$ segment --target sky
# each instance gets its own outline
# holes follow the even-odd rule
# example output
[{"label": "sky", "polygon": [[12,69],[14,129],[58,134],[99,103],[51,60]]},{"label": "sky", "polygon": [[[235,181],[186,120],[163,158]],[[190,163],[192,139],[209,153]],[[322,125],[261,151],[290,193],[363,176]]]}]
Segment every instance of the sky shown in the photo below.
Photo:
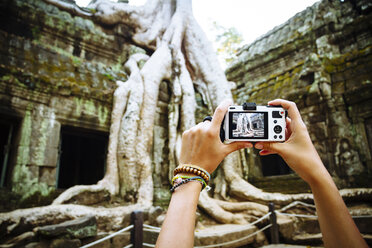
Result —
[{"label": "sky", "polygon": [[[194,15],[206,34],[209,40],[214,41],[215,37],[215,33],[213,31],[212,24],[215,20],[220,25],[227,28],[234,27],[243,35],[245,45],[252,42],[257,38],[266,33],[276,26],[280,25],[299,12],[314,4],[317,0],[193,0],[193,9]],[[145,3],[145,0],[129,0],[129,3],[135,5],[141,5]],[[76,0],[76,3],[81,6],[86,6],[91,0]]]},{"label": "sky", "polygon": [[[242,35],[243,39],[241,46],[249,44],[275,27],[285,22],[299,12],[304,10],[319,0],[192,0],[193,12],[196,19],[206,34],[207,38],[211,41],[214,48],[217,52],[218,43],[216,41],[217,32],[213,24],[215,22],[220,26],[227,28],[233,27]],[[224,69],[228,66],[223,54],[217,53],[221,67]],[[143,5],[147,0],[129,0],[129,4],[134,5]],[[75,0],[77,4],[84,7],[88,5],[91,0]]]}]

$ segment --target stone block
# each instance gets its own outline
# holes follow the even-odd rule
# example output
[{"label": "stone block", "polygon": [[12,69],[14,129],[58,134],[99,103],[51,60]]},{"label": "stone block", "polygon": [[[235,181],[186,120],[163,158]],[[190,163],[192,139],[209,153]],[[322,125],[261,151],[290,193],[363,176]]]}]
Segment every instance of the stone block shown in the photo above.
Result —
[{"label": "stone block", "polygon": [[17,149],[17,159],[16,163],[19,164],[29,164],[29,160],[30,148],[29,146],[20,145]]},{"label": "stone block", "polygon": [[364,86],[362,85],[369,84],[366,82],[370,82],[371,78],[372,77],[367,74],[361,74],[363,75],[356,76],[350,80],[346,81],[346,91],[349,91],[347,92],[358,90]]},{"label": "stone block", "polygon": [[44,240],[43,241],[37,242],[32,242],[26,245],[25,248],[49,248],[49,242]]},{"label": "stone block", "polygon": [[295,226],[292,219],[287,218],[283,218],[283,214],[282,216],[278,215],[278,219],[277,220],[279,227],[279,232],[282,238],[283,236],[284,240],[290,240],[292,237],[295,231]]},{"label": "stone block", "polygon": [[334,83],[339,82],[344,80],[344,77],[342,73],[340,72],[335,72],[337,73],[332,73],[331,75],[331,79],[332,83]]},{"label": "stone block", "polygon": [[36,239],[35,233],[30,231],[31,232],[26,232],[18,236],[17,236],[6,242],[8,244],[13,246],[10,247],[21,247],[28,243],[35,241]]},{"label": "stone block", "polygon": [[149,223],[152,225],[156,224],[156,220],[158,216],[159,216],[163,213],[163,209],[161,207],[157,206],[154,206],[150,208],[149,213]]},{"label": "stone block", "polygon": [[[83,239],[82,240],[82,245],[86,245],[103,238],[109,235],[109,233],[100,233],[95,236],[96,237],[91,237]],[[92,246],[90,247],[94,248],[111,248],[111,240],[109,239]]]},{"label": "stone block", "polygon": [[39,166],[39,182],[41,183],[45,183],[49,186],[55,186],[56,184],[56,167]]},{"label": "stone block", "polygon": [[47,166],[56,167],[58,158],[58,148],[48,147],[47,146],[44,150],[44,155],[43,159],[42,166]]},{"label": "stone block", "polygon": [[321,106],[323,105],[316,105],[318,106],[311,107],[311,111],[306,114],[307,115],[307,119],[310,124],[315,123],[321,122],[325,121],[326,116],[324,110],[325,112],[324,107]]},{"label": "stone block", "polygon": [[155,244],[157,240],[159,235],[159,231],[157,230],[146,230],[145,232],[144,230],[143,237],[144,243],[153,244]]},{"label": "stone block", "polygon": [[61,124],[57,121],[55,119],[54,113],[50,120],[50,124],[49,126],[50,128],[48,134],[48,138],[47,143],[48,147],[57,148],[58,148],[59,144],[60,132]]},{"label": "stone block", "polygon": [[340,82],[332,82],[332,92],[333,96],[335,94],[343,94],[345,91],[345,86],[343,81],[338,81]]},{"label": "stone block", "polygon": [[370,85],[363,85],[365,86],[360,85],[359,89],[352,91],[351,90],[346,92],[344,96],[345,96],[345,100],[348,105],[355,105],[353,104],[359,103],[363,101],[369,101],[372,97],[372,84],[368,84]]},{"label": "stone block", "polygon": [[[32,126],[30,142],[30,163],[36,165],[45,165],[56,166],[57,159],[58,153],[57,148],[58,148],[60,128],[60,124],[54,120],[55,116],[54,112],[49,109],[44,109],[43,107],[39,107],[33,112],[32,122]],[[45,114],[51,118],[45,118],[41,116]]]},{"label": "stone block", "polygon": [[97,224],[95,216],[88,216],[81,218],[64,222],[59,224],[44,226],[37,229],[38,234],[44,237],[50,238],[51,237],[61,237],[63,236],[77,238],[84,238],[94,236],[97,234]]},{"label": "stone block", "polygon": [[312,106],[310,105],[320,104],[323,99],[322,98],[319,94],[318,92],[313,92],[315,93],[309,94],[307,96],[305,102],[306,106]]},{"label": "stone block", "polygon": [[29,162],[31,164],[39,166],[56,166],[58,157],[58,149],[56,148],[51,148],[47,146],[41,146],[37,147],[31,148],[31,154]]},{"label": "stone block", "polygon": [[[254,226],[245,226],[229,224],[224,225],[216,225],[209,227],[204,228],[201,232],[196,231],[195,236],[195,246],[201,246],[211,244],[218,244],[239,239],[245,237],[254,232],[258,229]],[[259,247],[266,240],[265,236],[255,235],[247,239],[244,239],[239,242],[233,244],[217,246],[225,248],[229,247],[240,247],[249,244],[253,247]]]},{"label": "stone block", "polygon": [[49,247],[52,248],[77,248],[81,246],[81,241],[78,239],[71,239],[73,240],[67,239],[56,239],[51,242]]},{"label": "stone block", "polygon": [[372,234],[372,231],[370,227],[372,226],[372,217],[366,217],[362,218],[355,218],[354,221],[361,233],[366,234]]},{"label": "stone block", "polygon": [[314,139],[312,140],[321,140],[326,139],[328,135],[327,132],[327,127],[325,123],[326,122],[316,122],[318,123],[313,123],[308,126],[308,129],[311,136],[314,136]]},{"label": "stone block", "polygon": [[26,168],[28,169],[29,173],[30,179],[38,178],[39,176],[39,170],[38,166],[34,165],[27,165]]},{"label": "stone block", "polygon": [[352,69],[348,69],[344,71],[343,74],[343,78],[346,80],[352,80],[354,77],[355,76]]},{"label": "stone block", "polygon": [[131,242],[131,234],[128,232],[124,233],[119,234],[112,238],[111,243],[113,248],[114,247],[124,247],[130,244]]}]

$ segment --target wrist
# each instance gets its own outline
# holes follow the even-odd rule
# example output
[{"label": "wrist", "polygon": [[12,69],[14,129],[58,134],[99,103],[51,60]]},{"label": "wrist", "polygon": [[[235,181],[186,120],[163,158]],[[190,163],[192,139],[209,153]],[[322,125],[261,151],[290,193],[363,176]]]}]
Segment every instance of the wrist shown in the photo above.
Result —
[{"label": "wrist", "polygon": [[311,174],[310,172],[306,181],[312,189],[315,188],[319,187],[323,187],[325,185],[334,184],[332,177],[330,175],[320,159],[318,161],[312,165],[313,169],[312,167]]},{"label": "wrist", "polygon": [[206,185],[208,185],[211,178],[210,173],[204,169],[196,165],[190,164],[180,164],[179,166],[175,168],[173,172],[174,176],[182,174],[190,175],[189,174],[199,177],[204,181]]},{"label": "wrist", "polygon": [[[191,181],[187,183],[180,186],[173,192],[172,197],[177,195],[178,196],[190,196],[195,195],[199,196],[200,192],[201,192],[202,186],[199,181]],[[185,198],[186,201],[189,198]]]}]

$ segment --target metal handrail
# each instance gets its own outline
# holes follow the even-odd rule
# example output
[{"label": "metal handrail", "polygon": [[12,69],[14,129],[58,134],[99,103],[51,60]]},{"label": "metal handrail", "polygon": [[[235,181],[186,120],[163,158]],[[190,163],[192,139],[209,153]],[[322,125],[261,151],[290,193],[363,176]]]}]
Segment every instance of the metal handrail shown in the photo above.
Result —
[{"label": "metal handrail", "polygon": [[81,248],[87,248],[102,242],[111,238],[117,235],[126,231],[128,231],[132,229],[133,227],[133,225],[130,225],[120,230],[105,237],[101,239],[97,240],[93,242],[80,247]]}]

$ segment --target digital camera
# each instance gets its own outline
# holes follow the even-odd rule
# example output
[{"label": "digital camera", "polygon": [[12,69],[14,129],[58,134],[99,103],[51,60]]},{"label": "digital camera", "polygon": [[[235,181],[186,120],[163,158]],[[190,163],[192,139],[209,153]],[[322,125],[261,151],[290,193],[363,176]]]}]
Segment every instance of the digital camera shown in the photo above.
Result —
[{"label": "digital camera", "polygon": [[253,142],[262,141],[274,141],[278,142],[285,141],[285,132],[287,111],[280,106],[258,106],[254,103],[245,103],[241,106],[230,106],[222,124],[220,137],[222,142],[247,141]]}]

